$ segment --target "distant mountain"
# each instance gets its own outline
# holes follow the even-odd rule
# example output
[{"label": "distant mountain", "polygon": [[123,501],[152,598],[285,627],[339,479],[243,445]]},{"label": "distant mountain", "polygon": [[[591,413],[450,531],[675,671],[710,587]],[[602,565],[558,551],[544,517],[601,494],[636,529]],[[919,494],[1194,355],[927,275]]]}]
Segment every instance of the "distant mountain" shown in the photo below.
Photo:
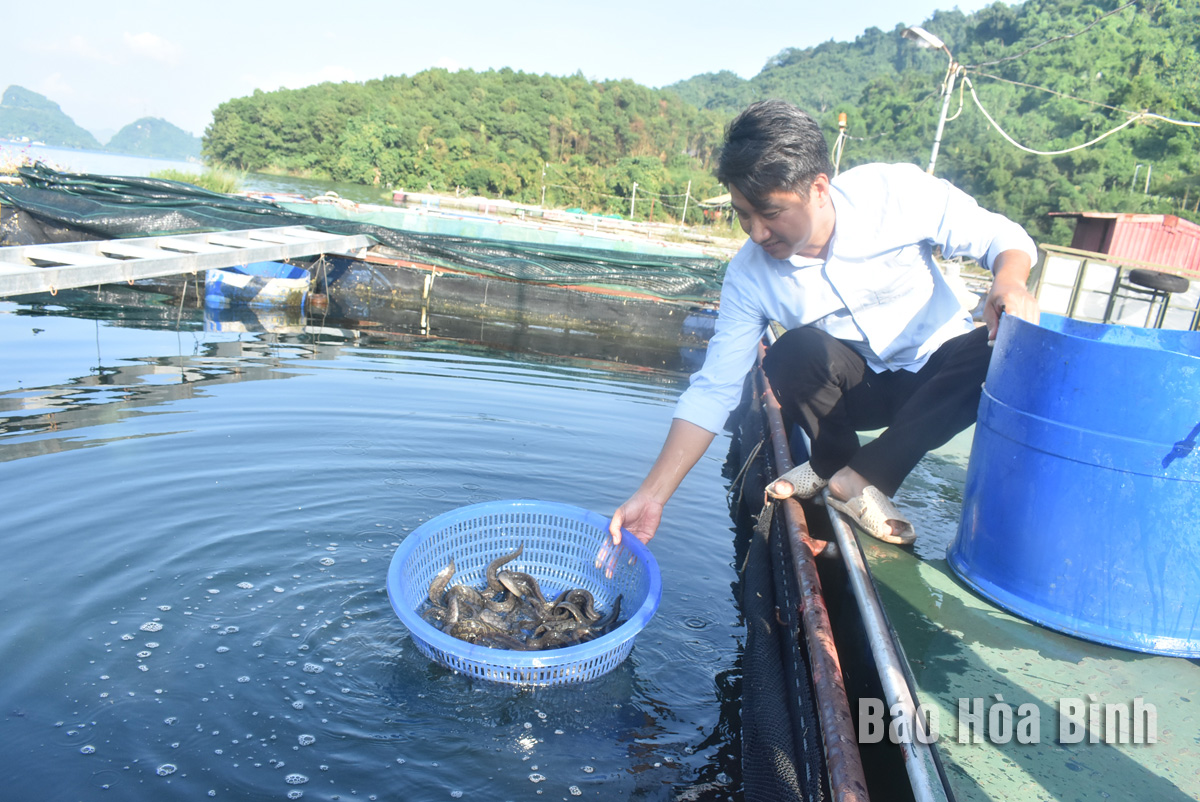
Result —
[{"label": "distant mountain", "polygon": [[90,149],[100,149],[100,144],[92,134],[79,126],[63,112],[58,104],[39,94],[16,85],[8,86],[0,102],[0,137],[11,139],[26,138],[53,146]]},{"label": "distant mountain", "polygon": [[160,118],[145,117],[125,126],[107,143],[106,150],[147,157],[183,160],[190,158],[198,159],[201,154],[201,139]]}]

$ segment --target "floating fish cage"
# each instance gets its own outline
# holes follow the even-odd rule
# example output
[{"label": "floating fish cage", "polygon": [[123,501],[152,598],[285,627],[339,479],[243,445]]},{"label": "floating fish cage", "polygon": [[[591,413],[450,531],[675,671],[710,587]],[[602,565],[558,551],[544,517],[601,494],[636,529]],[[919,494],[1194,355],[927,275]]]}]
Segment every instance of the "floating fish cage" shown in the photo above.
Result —
[{"label": "floating fish cage", "polygon": [[[543,686],[594,680],[615,668],[628,656],[635,638],[655,614],[661,597],[661,579],[655,558],[644,545],[628,532],[603,566],[596,567],[597,555],[608,540],[608,519],[584,509],[560,503],[526,500],[506,500],[470,505],[435,517],[412,532],[396,550],[389,568],[386,585],[391,604],[422,653],[442,665],[478,678],[513,684]],[[483,584],[488,563],[523,546],[522,555],[506,567],[527,573],[536,579],[548,598],[567,588],[583,588],[593,595],[597,609],[609,610],[620,595],[623,621],[614,630],[585,643],[541,651],[508,650],[468,643],[439,630],[419,615],[435,576],[454,560],[454,583]]]}]

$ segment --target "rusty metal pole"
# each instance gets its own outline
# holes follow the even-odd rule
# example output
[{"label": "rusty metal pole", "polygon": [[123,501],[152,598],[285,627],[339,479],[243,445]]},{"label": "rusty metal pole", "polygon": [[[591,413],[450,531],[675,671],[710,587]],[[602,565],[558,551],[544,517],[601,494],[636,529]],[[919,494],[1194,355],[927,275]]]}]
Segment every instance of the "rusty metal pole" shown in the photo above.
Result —
[{"label": "rusty metal pole", "polygon": [[[791,556],[800,596],[799,617],[803,624],[831,788],[835,802],[867,802],[869,797],[840,664],[814,558],[821,548],[809,537],[803,509],[794,498],[781,503]],[[782,473],[793,467],[779,405],[764,374],[759,373],[762,405],[765,411],[777,470]]]}]

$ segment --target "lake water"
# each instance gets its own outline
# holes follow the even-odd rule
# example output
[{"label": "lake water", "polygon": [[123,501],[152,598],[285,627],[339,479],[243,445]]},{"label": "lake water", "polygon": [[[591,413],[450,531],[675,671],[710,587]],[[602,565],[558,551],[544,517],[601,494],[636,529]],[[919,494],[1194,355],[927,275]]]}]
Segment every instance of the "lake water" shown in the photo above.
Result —
[{"label": "lake water", "polygon": [[737,798],[741,620],[734,602],[734,547],[722,473],[729,439],[719,438],[673,500],[653,547],[664,576],[664,601],[628,659],[610,674],[582,685],[532,690],[472,680],[431,663],[412,643],[387,601],[384,582],[392,554],[408,533],[434,515],[481,500],[530,497],[572,503],[607,515],[632,491],[657,452],[685,377],[681,373],[501,350],[420,336],[378,336],[313,329],[291,335],[206,330],[199,311],[132,299],[102,302],[90,293],[62,293],[43,304],[0,302],[0,483],[5,490],[6,589],[0,628],[5,680],[0,686],[0,786],[6,799],[343,799],[674,799],[683,788],[693,799]]}]

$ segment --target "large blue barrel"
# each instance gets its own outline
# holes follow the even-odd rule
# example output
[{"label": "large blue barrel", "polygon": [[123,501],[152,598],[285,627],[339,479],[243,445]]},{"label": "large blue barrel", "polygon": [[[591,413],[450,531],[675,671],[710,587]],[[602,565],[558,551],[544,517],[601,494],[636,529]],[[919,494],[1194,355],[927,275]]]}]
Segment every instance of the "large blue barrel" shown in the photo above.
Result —
[{"label": "large blue barrel", "polygon": [[969,464],[959,531],[947,554],[950,565],[963,580],[988,599],[1033,622],[1089,640],[1138,651],[1200,657],[1200,450],[1194,449],[1200,437],[1200,333],[1093,324],[1045,314],[1038,326],[1008,316],[1002,321],[981,400]]}]

